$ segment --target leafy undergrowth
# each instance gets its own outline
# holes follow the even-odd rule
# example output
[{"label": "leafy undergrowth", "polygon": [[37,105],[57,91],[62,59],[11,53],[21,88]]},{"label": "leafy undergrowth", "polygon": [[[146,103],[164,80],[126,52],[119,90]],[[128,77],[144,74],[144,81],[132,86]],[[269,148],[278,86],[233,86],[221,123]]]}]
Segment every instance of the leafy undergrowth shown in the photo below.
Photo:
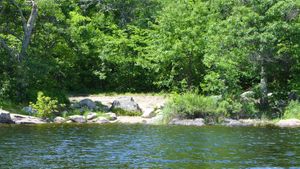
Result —
[{"label": "leafy undergrowth", "polygon": [[191,93],[186,93],[182,95],[174,95],[171,99],[166,105],[163,110],[164,118],[164,122],[168,122],[169,121],[173,118],[195,118],[199,117],[204,118],[211,118],[215,120],[216,120],[220,117],[226,116],[225,115],[218,106],[217,100],[211,97],[208,97]]},{"label": "leafy undergrowth", "polygon": [[116,115],[121,116],[140,116],[143,114],[141,112],[131,111],[127,111],[119,108],[116,108],[112,109],[112,112],[116,113]]},{"label": "leafy undergrowth", "polygon": [[12,113],[21,114],[27,115],[28,113],[25,112],[21,109],[25,106],[21,104],[12,103],[14,102],[0,100],[0,109],[2,109]]},{"label": "leafy undergrowth", "polygon": [[283,118],[286,119],[291,119],[293,118],[300,119],[300,105],[299,101],[291,101],[285,109],[284,115]]}]

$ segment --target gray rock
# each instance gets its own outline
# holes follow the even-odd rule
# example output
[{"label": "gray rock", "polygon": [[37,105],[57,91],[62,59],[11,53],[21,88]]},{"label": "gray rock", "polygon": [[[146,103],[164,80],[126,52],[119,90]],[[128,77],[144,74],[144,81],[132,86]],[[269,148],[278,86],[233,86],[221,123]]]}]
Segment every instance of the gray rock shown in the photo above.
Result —
[{"label": "gray rock", "polygon": [[86,121],[85,117],[81,115],[72,115],[74,116],[69,116],[69,120],[73,121],[71,122],[80,123],[85,123]]},{"label": "gray rock", "polygon": [[90,112],[87,116],[86,118],[87,120],[91,120],[97,118],[97,113]]},{"label": "gray rock", "polygon": [[273,125],[272,121],[267,120],[255,119],[241,119],[237,120],[233,119],[224,119],[224,120],[222,124],[222,125],[232,127],[237,127],[241,126],[239,127],[252,126],[271,126]]},{"label": "gray rock", "polygon": [[275,124],[276,126],[281,127],[300,127],[300,120],[296,119],[289,119],[285,120],[281,120]]},{"label": "gray rock", "polygon": [[59,117],[55,117],[53,121],[55,123],[63,123],[67,120],[65,118],[61,117],[57,116]]},{"label": "gray rock", "polygon": [[107,113],[105,113],[109,118],[109,120],[116,120],[117,119],[117,115],[115,113],[111,112]]},{"label": "gray rock", "polygon": [[151,118],[155,116],[156,114],[156,112],[154,108],[147,108],[143,110],[142,118],[143,117],[144,118]]},{"label": "gray rock", "polygon": [[12,119],[11,118],[10,113],[4,110],[0,109],[0,123],[13,123]]},{"label": "gray rock", "polygon": [[31,115],[33,115],[37,113],[37,110],[34,109],[30,106],[25,106],[27,107],[23,107],[22,110],[23,111]]},{"label": "gray rock", "polygon": [[131,112],[142,112],[141,108],[139,106],[134,100],[132,97],[121,97],[117,99],[118,100],[113,101],[111,109],[120,109]]},{"label": "gray rock", "polygon": [[110,121],[104,117],[100,117],[98,118],[94,121],[92,122],[99,124],[103,124],[110,123]]},{"label": "gray rock", "polygon": [[244,126],[246,125],[241,122],[242,121],[231,119],[224,119],[223,123],[222,124],[222,125],[227,126],[233,127],[236,126]]},{"label": "gray rock", "polygon": [[17,124],[42,124],[47,123],[46,121],[40,118],[36,117],[22,115],[16,114],[11,114],[11,118],[14,123]]},{"label": "gray rock", "polygon": [[79,103],[79,104],[81,108],[84,107],[89,108],[87,109],[92,110],[96,109],[96,103],[94,102],[90,99],[83,99],[85,100],[81,100]]},{"label": "gray rock", "polygon": [[176,125],[180,125],[193,126],[203,126],[205,125],[204,121],[205,120],[201,118],[197,118],[195,119],[176,119],[170,120],[172,121],[168,124]]}]

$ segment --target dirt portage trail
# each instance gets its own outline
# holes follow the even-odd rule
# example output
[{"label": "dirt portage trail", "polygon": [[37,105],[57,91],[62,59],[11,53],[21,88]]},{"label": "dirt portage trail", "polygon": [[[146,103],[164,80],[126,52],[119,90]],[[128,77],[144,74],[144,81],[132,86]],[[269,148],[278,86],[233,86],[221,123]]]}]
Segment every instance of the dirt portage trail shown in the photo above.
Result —
[{"label": "dirt portage trail", "polygon": [[94,101],[99,101],[103,104],[109,106],[111,106],[114,100],[115,100],[120,97],[132,97],[137,104],[138,102],[138,104],[143,111],[149,108],[155,108],[163,106],[166,102],[167,101],[167,97],[165,96],[152,95],[142,94],[133,94],[129,95],[125,94],[127,95],[115,95],[111,96],[99,95],[81,96],[75,96],[68,98],[72,101],[79,101],[85,99],[90,99]]}]

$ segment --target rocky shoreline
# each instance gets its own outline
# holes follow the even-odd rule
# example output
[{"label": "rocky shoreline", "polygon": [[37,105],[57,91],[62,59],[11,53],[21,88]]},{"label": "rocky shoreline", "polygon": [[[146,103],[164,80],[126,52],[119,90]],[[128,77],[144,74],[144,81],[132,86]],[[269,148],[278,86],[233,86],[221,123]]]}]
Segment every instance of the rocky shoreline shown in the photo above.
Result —
[{"label": "rocky shoreline", "polygon": [[[104,101],[100,98],[96,101],[89,98],[83,98],[79,101],[73,101],[72,107],[77,110],[80,111],[88,109],[90,111],[86,114],[82,115],[72,115],[65,117],[58,116],[53,119],[45,119],[29,115],[24,115],[11,113],[7,111],[0,109],[0,123],[9,124],[43,124],[56,123],[60,124],[69,123],[77,123],[82,124],[86,123],[93,124],[106,124],[110,123],[133,124],[147,124],[151,125],[162,124],[163,118],[162,110],[165,100],[156,96],[152,98],[146,98],[144,102],[141,98],[137,98],[139,102],[136,102],[134,98],[130,96],[116,98],[110,97],[108,102],[108,97],[105,97]],[[167,124],[170,125],[197,126],[200,127],[204,126],[217,125],[231,127],[245,127],[249,126],[258,127],[263,126],[286,127],[300,127],[300,120],[296,119],[290,119],[274,121],[257,119],[224,119],[219,123],[210,123],[201,118],[194,119],[173,119]],[[131,112],[137,112],[141,114],[140,116],[127,116],[121,115],[119,116],[115,113],[111,112],[111,110],[115,109],[119,109]],[[97,105],[101,105],[102,109],[105,113],[100,115],[93,111],[98,109]],[[32,108],[28,107],[24,110],[30,110],[32,114],[35,112]]]},{"label": "rocky shoreline", "polygon": [[[152,118],[144,118],[140,116],[116,116],[112,113],[110,114],[112,118],[98,117],[94,114],[90,114],[86,117],[79,115],[70,116],[69,118],[57,117],[51,121],[36,117],[17,114],[10,113],[4,110],[0,110],[0,123],[3,124],[48,124],[53,123],[60,124],[73,123],[82,124],[86,123],[91,124],[106,124],[110,123],[133,124],[144,124],[153,125],[160,124],[161,117],[157,116]],[[264,126],[287,128],[285,127],[291,128],[300,127],[300,120],[296,119],[292,119],[280,120],[276,122],[266,120],[252,119],[241,119],[237,120],[233,119],[224,119],[224,121],[220,123],[212,124],[207,124],[204,119],[200,118],[195,119],[174,119],[169,122],[168,125],[194,126],[201,127],[206,126],[210,126],[214,125],[230,127],[266,127]]]}]

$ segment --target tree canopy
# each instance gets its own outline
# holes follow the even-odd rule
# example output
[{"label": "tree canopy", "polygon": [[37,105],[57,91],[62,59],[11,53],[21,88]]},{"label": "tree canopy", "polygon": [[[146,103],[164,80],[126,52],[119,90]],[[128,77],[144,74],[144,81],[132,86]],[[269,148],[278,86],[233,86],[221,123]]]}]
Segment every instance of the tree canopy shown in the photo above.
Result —
[{"label": "tree canopy", "polygon": [[278,98],[285,99],[291,91],[300,91],[300,15],[300,1],[294,0],[256,0],[252,1],[238,0],[175,0],[126,0],[32,0],[28,1],[14,0],[0,0],[0,98],[23,102],[33,99],[38,91],[43,91],[57,97],[63,97],[64,93],[76,92],[107,91],[151,92],[156,91],[170,91],[183,92],[189,90],[196,90],[200,93],[207,95],[221,95],[228,97],[239,95],[245,91],[257,91],[262,109],[269,106],[268,92]]}]

